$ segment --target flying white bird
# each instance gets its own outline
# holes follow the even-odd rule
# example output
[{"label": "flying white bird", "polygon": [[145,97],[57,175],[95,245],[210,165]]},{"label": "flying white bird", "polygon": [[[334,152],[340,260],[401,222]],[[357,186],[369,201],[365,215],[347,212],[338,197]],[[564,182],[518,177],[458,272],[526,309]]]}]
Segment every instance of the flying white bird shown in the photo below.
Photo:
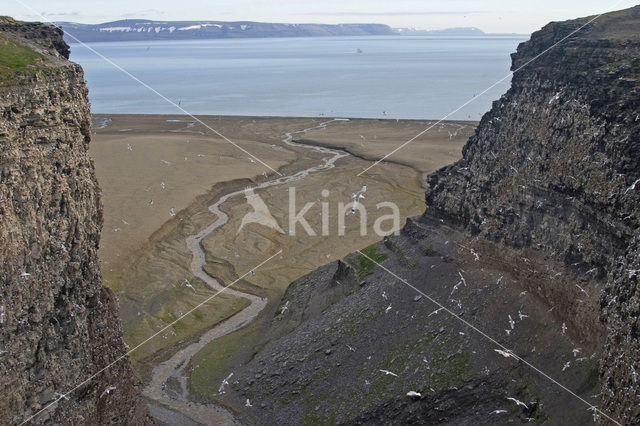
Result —
[{"label": "flying white bird", "polygon": [[458,274],[459,273],[461,280],[461,281],[464,285],[465,287],[467,286],[466,281],[461,272],[459,270]]},{"label": "flying white bird", "polygon": [[508,315],[510,328],[513,330],[515,326],[515,322],[512,318],[511,315]]},{"label": "flying white bird", "polygon": [[525,314],[521,313],[521,311],[518,311],[519,319],[522,320],[525,318],[528,318],[529,316]]},{"label": "flying white bird", "polygon": [[166,185],[164,181],[162,181],[160,185],[162,190],[164,190],[166,187]]},{"label": "flying white bird", "polygon": [[109,385],[105,390],[104,390],[100,397],[104,396],[105,394],[109,394],[113,391],[116,390],[116,386]]},{"label": "flying white bird", "polygon": [[232,377],[234,373],[232,372],[226,377],[228,378],[223,379],[218,391],[220,393],[225,393],[224,389],[226,385],[230,384],[229,383],[228,380]]},{"label": "flying white bird", "polygon": [[171,208],[170,211],[170,213],[169,213],[171,217],[175,216],[175,212],[174,208]]},{"label": "flying white bird", "polygon": [[378,371],[385,373],[385,375],[391,375],[395,377],[398,377],[398,375],[392,372],[387,370],[382,370],[382,369]]},{"label": "flying white bird", "polygon": [[429,317],[438,313],[440,313],[438,312],[442,310],[445,308],[440,308],[430,313],[428,316]]},{"label": "flying white bird", "polygon": [[578,289],[588,297],[589,297],[589,295],[582,287],[577,284],[575,284]]},{"label": "flying white bird", "polygon": [[510,400],[514,402],[519,406],[523,406],[526,409],[528,409],[528,406],[524,403],[514,398],[510,397],[508,397],[507,400]]},{"label": "flying white bird", "polygon": [[367,189],[366,185],[364,185],[361,190],[357,193],[356,194],[352,194],[352,199],[354,200],[353,205],[351,209],[347,214],[347,215],[352,214],[354,214],[360,199],[364,199],[364,193],[365,193]]},{"label": "flying white bird", "polygon": [[130,151],[132,151],[132,146],[129,144],[127,144],[127,149]]},{"label": "flying white bird", "polygon": [[570,361],[569,361],[563,366],[562,371],[564,371],[568,368],[570,367]]},{"label": "flying white bird", "polygon": [[576,356],[582,351],[578,348],[575,348],[572,350],[574,357],[578,357]]},{"label": "flying white bird", "polygon": [[58,392],[54,392],[54,396],[58,397],[58,400],[62,399],[69,400],[69,398],[64,394]]},{"label": "flying white bird", "polygon": [[498,349],[494,349],[494,351],[506,358],[511,357],[515,359],[517,359],[516,358],[512,352],[508,350],[506,351],[505,351]]},{"label": "flying white bird", "polygon": [[388,313],[392,308],[391,304],[385,309],[385,313]]},{"label": "flying white bird", "polygon": [[627,189],[625,192],[625,195],[628,191],[632,190],[635,190],[636,185],[639,183],[640,183],[640,179],[637,180],[628,188]]}]

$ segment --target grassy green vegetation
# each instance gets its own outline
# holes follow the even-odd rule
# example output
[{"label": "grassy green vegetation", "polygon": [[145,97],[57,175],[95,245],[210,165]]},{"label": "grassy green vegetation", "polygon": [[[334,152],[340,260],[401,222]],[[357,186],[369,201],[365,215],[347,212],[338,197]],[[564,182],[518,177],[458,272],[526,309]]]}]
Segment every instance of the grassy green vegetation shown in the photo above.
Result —
[{"label": "grassy green vegetation", "polygon": [[445,358],[436,359],[432,364],[432,368],[435,372],[431,374],[429,385],[426,389],[431,388],[437,391],[451,387],[463,383],[470,370],[469,353],[458,353]]},{"label": "grassy green vegetation", "polygon": [[389,257],[388,255],[383,253],[379,253],[376,244],[374,244],[366,248],[361,251],[364,255],[360,255],[358,259],[358,275],[360,279],[372,273],[376,267],[376,263],[380,263]]},{"label": "grassy green vegetation", "polygon": [[179,321],[175,322],[182,314],[189,311],[207,297],[203,290],[201,295],[190,290],[191,294],[164,301],[160,312],[152,315],[141,315],[141,319],[128,328],[124,336],[125,341],[132,349],[165,327],[170,326],[157,337],[149,341],[131,354],[131,359],[135,362],[143,361],[157,352],[176,345],[183,341],[188,341],[200,335],[213,326],[245,308],[249,304],[248,300],[225,295],[221,295],[214,300],[200,307]]},{"label": "grassy green vegetation", "polygon": [[199,352],[194,356],[191,362],[193,369],[191,373],[189,384],[191,391],[205,399],[210,401],[214,401],[214,397],[217,393],[221,382],[228,374],[236,355],[241,349],[250,347],[254,342],[257,336],[252,325],[241,329],[235,332],[224,336],[209,343]]},{"label": "grassy green vegetation", "polygon": [[5,83],[13,80],[17,73],[24,72],[32,69],[35,71],[37,66],[44,60],[44,56],[30,48],[19,44],[4,37],[0,36],[0,83]]}]

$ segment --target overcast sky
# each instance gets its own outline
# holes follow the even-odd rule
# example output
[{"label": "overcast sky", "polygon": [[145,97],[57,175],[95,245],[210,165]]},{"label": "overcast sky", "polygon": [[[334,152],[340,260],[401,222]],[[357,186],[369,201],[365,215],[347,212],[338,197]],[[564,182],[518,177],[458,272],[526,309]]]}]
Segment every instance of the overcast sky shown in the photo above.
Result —
[{"label": "overcast sky", "polygon": [[395,27],[405,27],[423,29],[439,29],[453,27],[477,27],[487,32],[508,32],[529,33],[538,29],[549,21],[570,19],[634,6],[638,1],[574,0],[438,0],[324,0],[320,1],[304,0],[108,0],[101,1],[82,0],[3,0],[0,14],[12,16],[21,20],[33,20],[70,21],[86,23],[96,23],[129,18],[141,18],[159,20],[246,20],[268,22],[307,23],[383,23]]}]

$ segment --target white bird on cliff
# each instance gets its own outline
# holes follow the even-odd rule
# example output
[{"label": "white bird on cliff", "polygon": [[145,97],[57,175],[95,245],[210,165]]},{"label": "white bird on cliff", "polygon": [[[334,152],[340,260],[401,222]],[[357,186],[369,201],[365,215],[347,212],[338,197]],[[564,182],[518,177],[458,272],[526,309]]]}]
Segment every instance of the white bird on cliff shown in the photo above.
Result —
[{"label": "white bird on cliff", "polygon": [[420,398],[422,397],[421,393],[413,391],[408,391],[410,392],[407,392],[406,396],[413,398]]},{"label": "white bird on cliff", "polygon": [[501,414],[506,413],[509,411],[505,410],[495,410],[489,414]]},{"label": "white bird on cliff", "polygon": [[352,199],[354,199],[353,205],[351,209],[347,214],[347,215],[352,214],[354,214],[360,199],[364,199],[364,194],[367,190],[367,186],[365,184],[358,193],[354,194],[352,194]]},{"label": "white bird on cliff", "polygon": [[510,400],[514,402],[519,406],[523,406],[526,409],[528,409],[528,406],[524,403],[523,402],[518,400],[518,399],[512,397],[508,397],[507,400]]},{"label": "white bird on cliff", "polygon": [[479,256],[477,252],[476,253],[474,249],[471,249],[470,252],[475,258],[475,261],[479,261]]},{"label": "white bird on cliff", "polygon": [[127,144],[127,149],[130,151],[132,151],[132,146],[129,144]]},{"label": "white bird on cliff", "polygon": [[378,371],[385,373],[385,375],[391,375],[395,377],[398,377],[398,375],[390,371],[386,370],[379,369],[381,370]]},{"label": "white bird on cliff", "polygon": [[31,275],[31,274],[25,271],[22,271],[20,275],[22,277],[27,277]]},{"label": "white bird on cliff", "polygon": [[508,315],[509,323],[511,329],[513,330],[515,326],[515,322],[512,318],[511,315]]},{"label": "white bird on cliff", "polygon": [[175,216],[175,211],[173,207],[171,208],[169,213],[171,217]]},{"label": "white bird on cliff", "polygon": [[249,399],[246,399],[245,407],[252,407],[252,406]]},{"label": "white bird on cliff", "polygon": [[562,334],[564,335],[566,332],[567,328],[565,323],[563,321],[562,328]]}]

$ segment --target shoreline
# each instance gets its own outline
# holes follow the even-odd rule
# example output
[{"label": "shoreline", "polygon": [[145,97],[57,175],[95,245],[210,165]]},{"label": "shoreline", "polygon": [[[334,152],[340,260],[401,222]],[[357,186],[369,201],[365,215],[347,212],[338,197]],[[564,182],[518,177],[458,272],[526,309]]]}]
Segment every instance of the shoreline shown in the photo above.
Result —
[{"label": "shoreline", "polygon": [[154,117],[178,117],[189,118],[194,117],[198,118],[235,119],[262,119],[293,120],[324,120],[365,121],[388,122],[407,122],[418,123],[416,122],[444,123],[448,124],[453,123],[462,123],[468,125],[479,125],[479,120],[452,120],[431,119],[427,118],[421,119],[399,118],[352,117],[331,116],[327,115],[315,116],[292,116],[248,115],[234,115],[226,114],[222,115],[214,114],[202,114],[158,113],[109,113],[91,112],[92,118],[108,118],[113,117],[117,118],[136,117],[143,117],[147,118]]}]

